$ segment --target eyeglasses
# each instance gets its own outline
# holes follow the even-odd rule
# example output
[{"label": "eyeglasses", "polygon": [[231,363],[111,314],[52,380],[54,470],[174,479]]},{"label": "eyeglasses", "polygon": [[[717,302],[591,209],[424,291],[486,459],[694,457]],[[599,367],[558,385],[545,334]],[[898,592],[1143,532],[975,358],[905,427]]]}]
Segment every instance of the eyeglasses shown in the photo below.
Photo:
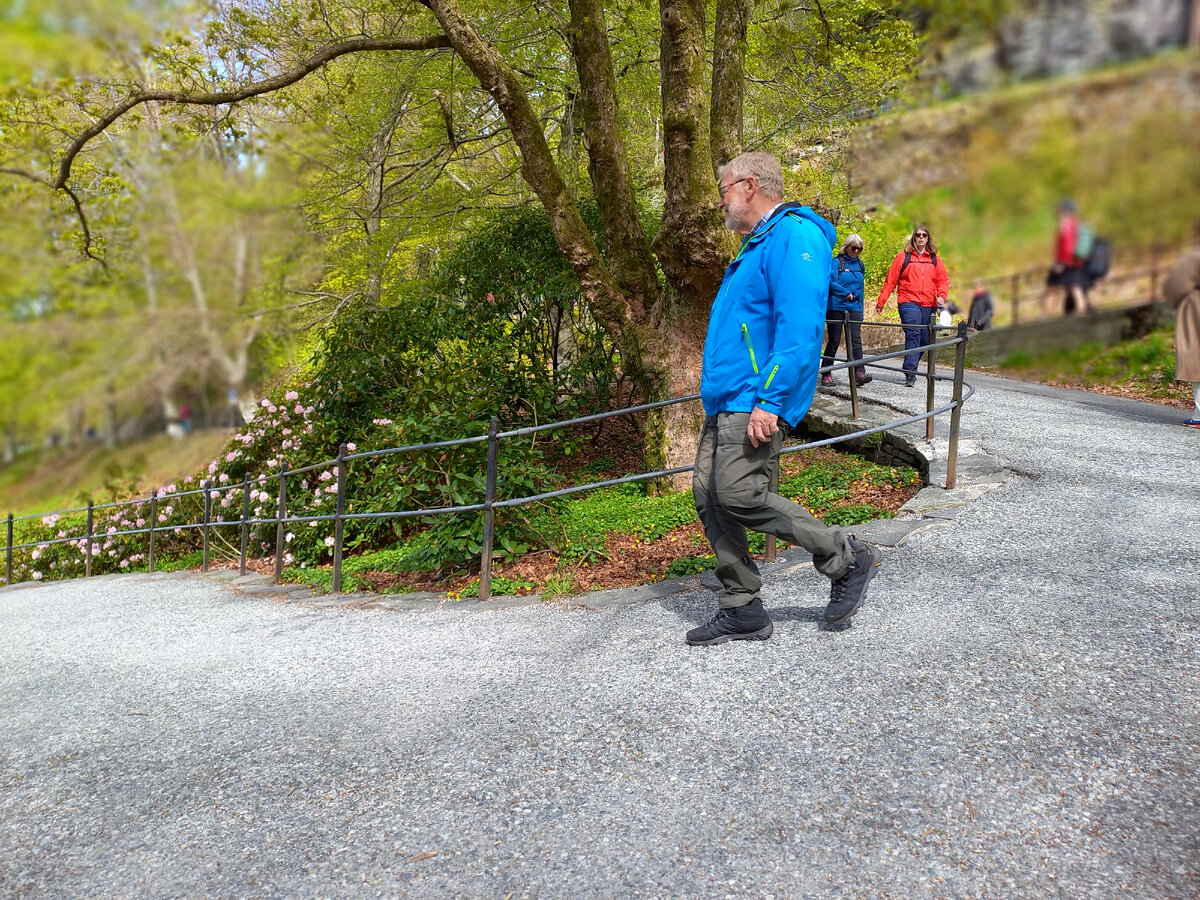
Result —
[{"label": "eyeglasses", "polygon": [[747,180],[749,176],[739,179],[727,185],[719,185],[719,192],[722,199],[724,199],[726,192],[734,186]]},{"label": "eyeglasses", "polygon": [[848,252],[852,252],[856,253],[861,252],[863,248],[859,246],[854,246],[852,245],[846,248]]}]

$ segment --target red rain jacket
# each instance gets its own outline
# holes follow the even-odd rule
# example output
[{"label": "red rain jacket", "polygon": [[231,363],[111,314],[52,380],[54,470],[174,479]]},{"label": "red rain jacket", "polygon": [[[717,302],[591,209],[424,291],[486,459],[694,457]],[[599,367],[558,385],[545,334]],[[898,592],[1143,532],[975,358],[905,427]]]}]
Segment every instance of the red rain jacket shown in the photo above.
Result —
[{"label": "red rain jacket", "polygon": [[909,264],[901,278],[899,273],[904,263],[905,254],[902,250],[894,258],[876,303],[877,311],[882,309],[893,290],[897,290],[898,303],[912,303],[927,307],[936,307],[938,297],[947,298],[949,291],[949,278],[943,263],[939,255],[935,266],[931,253],[912,252]]}]

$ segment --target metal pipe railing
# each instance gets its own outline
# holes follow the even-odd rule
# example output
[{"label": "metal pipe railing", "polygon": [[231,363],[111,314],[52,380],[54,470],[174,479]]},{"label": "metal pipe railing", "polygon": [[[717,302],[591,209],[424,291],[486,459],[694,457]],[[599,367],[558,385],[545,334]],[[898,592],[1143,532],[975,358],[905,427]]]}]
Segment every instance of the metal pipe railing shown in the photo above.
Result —
[{"label": "metal pipe railing", "polygon": [[[242,490],[241,519],[227,522],[218,517],[216,524],[240,527],[240,573],[246,573],[248,539],[250,526],[275,525],[274,581],[280,582],[286,545],[285,532],[289,524],[328,521],[334,522],[332,591],[342,592],[345,524],[352,521],[484,512],[484,534],[480,563],[480,600],[490,599],[492,576],[496,510],[521,506],[609,486],[652,480],[688,472],[695,468],[689,465],[566,487],[525,497],[498,499],[499,441],[695,401],[700,395],[691,394],[542,425],[500,431],[498,417],[492,417],[487,435],[410,445],[351,454],[343,442],[336,459],[289,470],[285,461],[278,472],[251,479],[247,473],[240,483],[222,485],[203,480],[197,489],[161,495],[175,499],[200,494],[203,498],[202,521],[169,526],[178,532],[202,528],[203,570],[209,570],[213,498],[226,490]],[[350,462],[403,452],[454,447],[487,442],[487,469],[483,502],[431,509],[397,510],[347,513],[346,502]],[[927,345],[911,350],[890,351],[820,367],[820,373],[871,366],[888,371],[897,371],[879,363],[915,352],[928,353],[926,411],[853,433],[784,448],[783,454],[876,434],[925,420],[927,437],[932,438],[934,417],[951,410],[951,445],[946,487],[954,486],[961,405],[975,392],[963,382],[967,329],[961,324],[954,339],[938,340],[938,326],[930,322]],[[20,516],[8,515],[5,560],[6,584],[13,583],[13,552],[18,550],[80,541],[78,536],[15,544],[14,523],[36,518],[87,511],[85,542],[85,578],[93,574],[94,511],[141,506],[148,501],[137,499],[53,512]],[[334,513],[297,517],[288,513],[288,479],[335,466],[337,500]],[[148,527],[106,531],[105,538],[147,534],[148,570],[154,572],[159,494],[156,488],[148,499],[150,510]],[[275,514],[269,518],[250,518],[250,487],[277,480],[279,487]],[[956,346],[954,378],[938,375],[934,356],[938,349]],[[952,402],[935,407],[934,381],[954,381]],[[858,419],[857,386],[850,371],[852,415]],[[778,490],[778,467],[771,475],[771,491]],[[774,556],[775,540],[768,535],[768,556]],[[893,323],[875,323],[884,327],[904,327]]]}]

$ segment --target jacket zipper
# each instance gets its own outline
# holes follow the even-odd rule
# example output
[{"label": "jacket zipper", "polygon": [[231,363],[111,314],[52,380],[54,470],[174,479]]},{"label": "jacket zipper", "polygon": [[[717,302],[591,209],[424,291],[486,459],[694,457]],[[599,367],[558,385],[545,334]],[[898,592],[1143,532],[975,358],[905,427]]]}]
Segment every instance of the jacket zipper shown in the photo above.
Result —
[{"label": "jacket zipper", "polygon": [[760,373],[757,363],[752,341],[749,334],[747,323],[741,323],[741,328],[743,336],[748,348],[751,363],[753,371],[756,375]]},{"label": "jacket zipper", "polygon": [[778,370],[779,366],[778,364],[773,367],[770,375],[766,381],[764,385],[764,391],[769,388],[774,377]]}]

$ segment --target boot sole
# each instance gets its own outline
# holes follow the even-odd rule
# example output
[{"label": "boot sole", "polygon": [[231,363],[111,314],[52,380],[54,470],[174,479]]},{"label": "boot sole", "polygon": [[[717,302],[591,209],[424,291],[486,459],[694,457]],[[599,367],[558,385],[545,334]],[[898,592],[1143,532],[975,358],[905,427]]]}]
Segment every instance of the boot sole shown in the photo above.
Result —
[{"label": "boot sole", "polygon": [[[855,606],[847,612],[836,618],[833,618],[826,615],[825,619],[828,624],[836,624],[844,622],[853,617],[865,602],[866,590],[864,589],[863,595]],[[874,578],[877,573],[876,571],[882,563],[883,559],[882,552],[875,547],[868,545],[872,556],[873,562],[871,572],[871,576],[868,580],[867,585],[869,586],[870,581]]]},{"label": "boot sole", "polygon": [[721,635],[709,640],[699,640],[685,639],[687,644],[694,646],[706,646],[719,644],[735,640],[755,640],[760,641],[769,639],[773,633],[773,623],[769,622],[766,626],[756,631],[742,634],[735,634]]}]

